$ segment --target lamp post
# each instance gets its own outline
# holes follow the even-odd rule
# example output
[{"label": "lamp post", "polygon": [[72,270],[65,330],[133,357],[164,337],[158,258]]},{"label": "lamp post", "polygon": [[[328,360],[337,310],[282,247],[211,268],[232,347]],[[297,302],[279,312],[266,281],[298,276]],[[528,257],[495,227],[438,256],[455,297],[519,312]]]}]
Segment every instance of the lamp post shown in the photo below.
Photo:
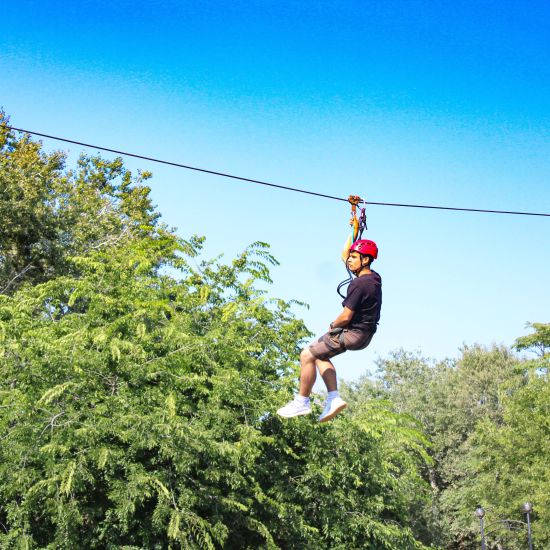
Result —
[{"label": "lamp post", "polygon": [[[475,515],[479,518],[480,522],[481,544],[481,548],[482,550],[486,550],[485,536],[484,531],[484,521],[485,511],[481,506],[477,506],[479,507],[475,510]],[[531,547],[530,550],[532,550]]]},{"label": "lamp post", "polygon": [[529,550],[533,550],[532,537],[531,526],[530,515],[533,511],[533,506],[531,503],[527,502],[525,503],[524,503],[522,507],[522,511],[526,516],[527,520],[528,538]]}]

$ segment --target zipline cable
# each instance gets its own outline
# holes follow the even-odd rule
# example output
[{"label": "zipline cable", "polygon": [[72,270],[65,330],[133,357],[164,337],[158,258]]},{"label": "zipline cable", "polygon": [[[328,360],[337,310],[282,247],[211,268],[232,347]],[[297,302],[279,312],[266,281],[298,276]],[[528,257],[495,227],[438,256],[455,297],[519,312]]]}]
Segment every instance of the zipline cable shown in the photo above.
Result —
[{"label": "zipline cable", "polygon": [[[8,125],[4,125],[5,128],[19,132],[81,146],[153,162],[176,167],[247,182],[281,189],[344,202],[348,202],[348,199],[292,187],[267,182],[188,165],[109,148],[60,137],[14,127]],[[453,207],[415,204],[392,203],[367,201],[362,200],[361,203],[371,205],[429,209],[468,212],[504,214],[534,216],[550,217],[550,213],[543,213],[519,211],[511,211]]]},{"label": "zipline cable", "polygon": [[348,202],[347,199],[319,193],[257,180],[215,171],[174,162],[122,151],[85,143],[68,139],[31,131],[8,126],[5,127],[13,130],[64,142],[109,152],[158,163],[177,167],[200,172],[263,185],[307,194],[340,201]]}]

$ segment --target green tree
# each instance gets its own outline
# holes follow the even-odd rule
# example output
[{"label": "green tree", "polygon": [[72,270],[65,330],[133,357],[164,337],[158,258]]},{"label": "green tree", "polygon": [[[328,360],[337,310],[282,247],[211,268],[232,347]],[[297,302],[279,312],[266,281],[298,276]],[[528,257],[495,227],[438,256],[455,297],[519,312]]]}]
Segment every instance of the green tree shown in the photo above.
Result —
[{"label": "green tree", "polygon": [[516,373],[524,383],[511,387],[505,384],[501,389],[501,414],[498,422],[486,417],[476,424],[476,428],[470,439],[471,450],[463,459],[465,474],[452,495],[454,501],[462,503],[458,521],[464,524],[472,521],[466,512],[480,503],[488,509],[487,521],[493,524],[493,529],[489,531],[491,543],[499,543],[512,550],[525,548],[526,530],[512,531],[500,528],[499,520],[510,519],[517,521],[525,519],[520,512],[521,505],[526,502],[532,502],[535,509],[533,532],[536,548],[547,548],[550,544],[550,471],[548,467],[550,456],[549,420],[550,416],[550,385],[548,379],[549,356],[542,351],[548,348],[548,324],[534,323],[529,325],[535,332],[527,336],[518,338],[515,345],[519,349],[537,348],[541,355],[538,359],[522,361],[516,365]]},{"label": "green tree", "polygon": [[384,397],[390,401],[397,412],[409,414],[420,421],[423,430],[431,442],[429,453],[434,462],[424,468],[424,477],[430,484],[432,492],[431,499],[415,511],[415,532],[424,542],[451,548],[469,548],[477,536],[477,526],[473,520],[471,502],[463,502],[455,489],[469,474],[465,459],[473,449],[471,437],[480,421],[486,421],[497,424],[503,421],[502,396],[520,386],[525,379],[516,369],[519,360],[505,347],[493,346],[490,350],[477,345],[463,348],[461,357],[455,361],[448,360],[437,363],[418,354],[399,350],[378,361],[378,378],[373,382],[365,378],[352,388],[351,398],[356,402],[375,396]]},{"label": "green tree", "polygon": [[[411,504],[421,498],[424,486],[418,471],[426,457],[425,441],[409,417],[397,414],[381,401],[357,409],[353,415],[325,428],[314,421],[283,422],[270,412],[290,394],[299,342],[308,332],[293,315],[289,303],[267,300],[254,283],[269,280],[266,264],[274,261],[262,245],[255,245],[228,265],[205,261],[193,269],[184,255],[195,257],[200,243],[196,239],[186,243],[168,235],[164,240],[147,238],[73,259],[80,276],[65,275],[0,298],[0,432],[3,444],[0,450],[0,520],[5,529],[0,538],[4,547],[77,548],[259,548],[370,548],[394,550],[421,548],[409,526]],[[162,273],[161,266],[179,269],[179,279]]]},{"label": "green tree", "polygon": [[0,111],[0,294],[13,293],[25,282],[39,283],[74,270],[76,266],[69,261],[70,257],[108,246],[125,239],[161,233],[163,228],[157,227],[158,218],[149,199],[149,189],[142,184],[151,174],[144,172],[135,177],[124,167],[121,158],[107,161],[98,156],[81,155],[75,170],[68,170],[65,165],[65,156],[62,152],[45,153],[40,143],[34,141],[27,135],[19,137],[7,128],[8,118]]},{"label": "green tree", "polygon": [[531,351],[537,354],[541,359],[540,363],[542,368],[548,368],[547,359],[550,348],[550,323],[528,323],[526,327],[534,329],[532,333],[518,338],[515,343],[515,348],[520,351],[524,350]]}]

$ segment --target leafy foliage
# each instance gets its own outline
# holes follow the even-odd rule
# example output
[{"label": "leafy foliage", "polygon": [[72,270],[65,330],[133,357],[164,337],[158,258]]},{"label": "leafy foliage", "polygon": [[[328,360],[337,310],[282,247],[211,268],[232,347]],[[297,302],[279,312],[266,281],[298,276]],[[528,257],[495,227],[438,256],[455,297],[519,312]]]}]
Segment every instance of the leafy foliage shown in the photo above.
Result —
[{"label": "leafy foliage", "polygon": [[534,329],[534,332],[528,335],[520,337],[516,340],[515,347],[519,350],[525,350],[534,351],[542,358],[546,357],[550,348],[550,323],[528,323],[527,327]]},{"label": "leafy foliage", "polygon": [[499,543],[512,550],[525,548],[526,533],[525,528],[518,531],[503,530],[497,520],[511,518],[515,521],[525,520],[519,509],[526,502],[533,503],[535,512],[533,526],[533,536],[538,548],[550,547],[550,472],[548,467],[550,455],[549,421],[550,415],[550,385],[546,374],[542,375],[532,372],[529,376],[526,384],[511,395],[503,396],[503,421],[499,425],[484,419],[479,423],[472,438],[472,450],[466,460],[466,474],[454,497],[475,506],[479,502],[490,511],[491,522],[488,527],[488,536],[493,543]]},{"label": "leafy foliage", "polygon": [[0,110],[0,227],[0,293],[12,293],[26,281],[36,283],[46,281],[58,275],[74,272],[76,266],[69,261],[70,257],[112,245],[119,241],[139,236],[163,234],[161,228],[157,228],[158,216],[154,211],[148,195],[150,190],[142,183],[151,176],[146,171],[135,176],[123,166],[122,158],[107,161],[98,156],[81,155],[76,170],[66,170],[65,156],[62,152],[44,153],[40,144],[31,140],[29,136],[18,138],[7,128],[8,118]]},{"label": "leafy foliage", "polygon": [[[464,347],[460,360],[436,363],[419,355],[401,350],[379,361],[379,379],[374,383],[366,378],[350,389],[350,395],[360,403],[365,397],[384,396],[392,402],[398,411],[408,413],[419,419],[432,444],[429,451],[434,463],[424,471],[424,477],[431,485],[432,497],[424,508],[418,510],[414,525],[417,536],[425,542],[448,548],[471,548],[479,539],[479,525],[472,512],[481,503],[488,511],[487,519],[492,525],[490,544],[504,544],[506,548],[523,548],[526,529],[512,532],[506,530],[500,520],[510,519],[519,523],[522,519],[518,505],[527,500],[533,502],[541,520],[536,526],[535,533],[539,544],[548,540],[543,521],[549,490],[546,472],[541,471],[550,460],[545,413],[550,403],[547,376],[548,358],[542,357],[531,361],[521,360],[503,346],[487,349],[480,346]],[[517,340],[518,349],[540,349],[544,344],[548,325],[533,323],[535,333]]]},{"label": "leafy foliage", "polygon": [[[196,255],[199,241],[183,242],[168,238],[163,241],[140,240],[112,251],[75,258],[80,277],[61,277],[22,290],[0,302],[2,434],[0,499],[6,504],[2,521],[7,526],[4,545],[25,539],[30,546],[64,548],[167,547],[227,548],[268,547],[303,548],[313,544],[331,547],[420,548],[403,521],[422,484],[417,467],[425,458],[425,441],[409,418],[395,414],[381,402],[357,410],[353,417],[326,429],[311,423],[282,422],[269,412],[288,397],[299,342],[307,333],[303,324],[292,316],[289,303],[267,301],[253,285],[255,278],[268,279],[265,265],[255,260],[273,261],[262,244],[256,244],[229,265],[205,262],[194,270],[179,252]],[[161,257],[180,270],[181,280],[158,273]]]}]

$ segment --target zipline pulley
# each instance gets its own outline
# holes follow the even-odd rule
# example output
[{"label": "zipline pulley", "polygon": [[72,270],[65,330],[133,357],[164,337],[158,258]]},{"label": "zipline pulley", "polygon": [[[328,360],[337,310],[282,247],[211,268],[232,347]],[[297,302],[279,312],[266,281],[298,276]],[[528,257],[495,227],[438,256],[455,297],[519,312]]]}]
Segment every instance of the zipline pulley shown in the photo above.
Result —
[{"label": "zipline pulley", "polygon": [[360,209],[359,217],[357,214],[357,208],[359,204],[364,203],[360,196],[350,195],[347,199],[351,206],[351,216],[350,220],[351,232],[347,240],[342,254],[342,258],[348,272],[349,277],[338,285],[337,290],[338,294],[343,298],[346,297],[340,292],[341,288],[345,286],[351,282],[353,276],[347,265],[350,247],[358,240],[362,238],[362,234],[367,228],[365,206]]},{"label": "zipline pulley", "polygon": [[357,206],[365,201],[358,196],[350,195],[347,200],[351,205],[351,212],[350,225],[352,229],[351,233],[346,243],[346,246],[341,257],[345,263],[347,260],[349,249],[351,245],[361,238],[365,229],[367,229],[365,207],[360,209],[359,218],[357,215]]}]

